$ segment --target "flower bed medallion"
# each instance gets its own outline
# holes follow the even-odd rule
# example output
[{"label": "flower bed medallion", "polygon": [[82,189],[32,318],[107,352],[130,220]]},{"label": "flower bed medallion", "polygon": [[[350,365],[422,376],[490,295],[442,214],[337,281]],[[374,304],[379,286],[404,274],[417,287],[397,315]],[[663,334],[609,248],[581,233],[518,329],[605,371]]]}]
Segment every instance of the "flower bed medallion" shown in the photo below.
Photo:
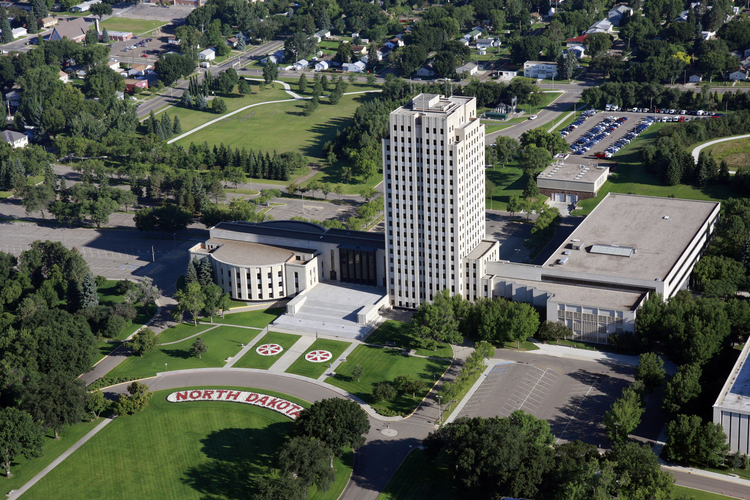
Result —
[{"label": "flower bed medallion", "polygon": [[310,362],[317,363],[326,362],[332,360],[332,353],[328,351],[322,350],[314,350],[309,352],[305,355],[305,359]]},{"label": "flower bed medallion", "polygon": [[262,356],[274,356],[278,354],[283,351],[283,347],[278,344],[271,343],[269,344],[264,344],[258,347],[256,350],[257,353]]}]

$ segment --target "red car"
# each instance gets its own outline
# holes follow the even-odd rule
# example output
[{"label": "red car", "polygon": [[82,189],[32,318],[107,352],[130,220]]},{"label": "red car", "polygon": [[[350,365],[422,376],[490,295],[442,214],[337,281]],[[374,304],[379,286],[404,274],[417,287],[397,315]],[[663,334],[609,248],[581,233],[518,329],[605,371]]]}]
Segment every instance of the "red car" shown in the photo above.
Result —
[{"label": "red car", "polygon": [[597,158],[606,158],[606,153],[602,152],[598,152],[593,155]]},{"label": "red car", "polygon": [[148,56],[148,55],[144,53],[140,55],[142,56],[140,57],[147,58]]}]

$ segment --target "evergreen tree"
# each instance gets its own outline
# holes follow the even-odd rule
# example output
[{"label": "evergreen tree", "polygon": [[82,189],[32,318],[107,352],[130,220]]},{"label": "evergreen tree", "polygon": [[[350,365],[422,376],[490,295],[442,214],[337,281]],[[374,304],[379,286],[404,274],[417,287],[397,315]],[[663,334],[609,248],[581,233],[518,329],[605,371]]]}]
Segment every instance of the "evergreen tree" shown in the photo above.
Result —
[{"label": "evergreen tree", "polygon": [[727,163],[723,158],[719,166],[718,183],[725,185],[729,184],[731,179],[730,174],[729,168]]},{"label": "evergreen tree", "polygon": [[236,50],[241,51],[247,50],[246,49],[246,41],[245,37],[242,32],[239,32],[236,37],[237,41]]},{"label": "evergreen tree", "polygon": [[188,264],[185,277],[185,286],[198,282],[198,275],[196,267],[196,260],[191,260]]},{"label": "evergreen tree", "polygon": [[32,3],[32,9],[37,19],[42,19],[48,16],[48,6],[46,0],[34,0]]},{"label": "evergreen tree", "polygon": [[526,187],[524,189],[523,193],[523,197],[528,200],[540,194],[537,184],[534,179],[532,175],[529,175]]},{"label": "evergreen tree", "polygon": [[38,33],[38,24],[36,16],[33,9],[27,14],[27,29],[29,34],[34,34]]},{"label": "evergreen tree", "polygon": [[156,119],[153,110],[150,112],[149,119],[147,125],[149,133],[150,134],[155,134],[156,132]]},{"label": "evergreen tree", "polygon": [[191,95],[191,92],[187,91],[184,91],[180,100],[180,105],[186,108],[191,108],[193,105],[193,99]]},{"label": "evergreen tree", "polygon": [[92,272],[87,273],[79,287],[79,297],[81,308],[86,309],[92,307],[96,307],[99,303],[99,298],[95,279]]},{"label": "evergreen tree", "polygon": [[12,42],[14,39],[11,26],[7,16],[7,12],[5,8],[0,9],[0,28],[2,32],[0,36],[0,43],[4,44]]},{"label": "evergreen tree", "polygon": [[198,271],[198,282],[200,283],[201,287],[205,287],[213,283],[213,275],[211,262],[207,259],[203,259],[200,264]]},{"label": "evergreen tree", "polygon": [[110,44],[111,42],[111,40],[108,32],[106,28],[103,28],[101,40],[102,43],[106,44]]},{"label": "evergreen tree", "polygon": [[206,98],[205,95],[201,93],[196,100],[196,106],[199,110],[204,111],[209,108],[208,107],[208,103]]},{"label": "evergreen tree", "polygon": [[306,92],[307,86],[307,78],[306,76],[303,72],[300,76],[298,83],[299,92],[302,93]]},{"label": "evergreen tree", "polygon": [[321,79],[319,81],[321,85],[323,91],[328,91],[329,87],[329,81],[326,75],[323,75]]},{"label": "evergreen tree", "polygon": [[161,121],[161,128],[164,140],[168,140],[172,136],[172,132],[173,128],[171,120],[167,113],[163,113]]},{"label": "evergreen tree", "polygon": [[175,115],[173,124],[172,131],[174,135],[178,135],[182,133],[181,124],[177,115],[176,117]]}]

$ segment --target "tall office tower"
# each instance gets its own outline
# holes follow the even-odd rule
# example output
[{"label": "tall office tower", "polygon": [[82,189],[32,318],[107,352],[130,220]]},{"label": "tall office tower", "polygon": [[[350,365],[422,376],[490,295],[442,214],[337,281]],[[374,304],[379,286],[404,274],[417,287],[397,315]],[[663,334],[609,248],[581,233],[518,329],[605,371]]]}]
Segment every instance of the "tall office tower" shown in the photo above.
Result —
[{"label": "tall office tower", "polygon": [[468,292],[468,281],[462,278],[469,254],[479,245],[485,234],[484,127],[476,115],[476,99],[472,97],[453,96],[447,97],[434,94],[420,94],[409,103],[392,112],[389,121],[389,136],[383,139],[383,153],[386,212],[386,248],[389,270],[388,291],[392,306],[416,308],[423,302],[432,300],[434,295],[444,289],[471,299],[477,294]]}]

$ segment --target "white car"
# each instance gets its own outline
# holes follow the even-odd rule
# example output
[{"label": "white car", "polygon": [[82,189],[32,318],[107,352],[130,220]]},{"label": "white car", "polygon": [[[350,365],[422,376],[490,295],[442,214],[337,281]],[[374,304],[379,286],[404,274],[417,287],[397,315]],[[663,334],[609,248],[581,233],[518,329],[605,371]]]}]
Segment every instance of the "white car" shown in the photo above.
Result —
[{"label": "white car", "polygon": [[536,115],[531,115],[530,117],[529,115],[529,120],[534,120],[538,118],[538,116]]}]

